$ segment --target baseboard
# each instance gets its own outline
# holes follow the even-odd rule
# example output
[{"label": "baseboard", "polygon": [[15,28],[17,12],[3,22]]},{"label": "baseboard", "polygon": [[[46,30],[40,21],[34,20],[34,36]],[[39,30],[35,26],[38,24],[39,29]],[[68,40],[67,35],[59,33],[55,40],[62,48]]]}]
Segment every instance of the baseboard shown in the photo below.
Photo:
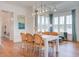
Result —
[{"label": "baseboard", "polygon": [[68,40],[66,41],[73,42],[73,40],[66,39]]},{"label": "baseboard", "polygon": [[63,41],[68,41],[68,39],[63,39]]},{"label": "baseboard", "polygon": [[79,41],[75,41],[78,43],[79,43]]},{"label": "baseboard", "polygon": [[79,41],[67,40],[69,42],[74,42],[79,43]]}]

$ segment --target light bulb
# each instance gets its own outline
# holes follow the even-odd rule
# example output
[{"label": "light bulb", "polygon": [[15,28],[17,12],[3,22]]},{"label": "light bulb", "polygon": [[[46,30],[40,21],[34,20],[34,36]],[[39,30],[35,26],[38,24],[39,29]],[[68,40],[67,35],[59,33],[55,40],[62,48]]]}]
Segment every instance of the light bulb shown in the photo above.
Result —
[{"label": "light bulb", "polygon": [[41,10],[40,13],[42,13]]},{"label": "light bulb", "polygon": [[46,13],[48,11],[46,8]]},{"label": "light bulb", "polygon": [[36,9],[39,10],[39,8]]},{"label": "light bulb", "polygon": [[36,13],[39,14],[39,12]]},{"label": "light bulb", "polygon": [[43,12],[45,12],[44,9]]},{"label": "light bulb", "polygon": [[55,12],[58,10],[54,9],[54,13]]}]

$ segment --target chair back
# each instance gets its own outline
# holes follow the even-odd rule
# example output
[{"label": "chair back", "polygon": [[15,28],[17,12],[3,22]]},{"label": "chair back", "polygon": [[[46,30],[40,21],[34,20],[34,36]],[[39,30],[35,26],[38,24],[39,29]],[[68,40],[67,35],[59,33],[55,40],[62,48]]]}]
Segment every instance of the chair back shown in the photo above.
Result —
[{"label": "chair back", "polygon": [[34,34],[33,37],[34,37],[34,41],[35,43],[40,45],[44,45],[44,42],[42,38],[39,34]]},{"label": "chair back", "polygon": [[33,34],[27,33],[26,32],[26,37],[28,42],[33,42],[33,38],[34,39],[32,35]]},{"label": "chair back", "polygon": [[25,33],[21,33],[21,35],[22,41],[26,41],[27,39],[26,38],[26,34]]}]

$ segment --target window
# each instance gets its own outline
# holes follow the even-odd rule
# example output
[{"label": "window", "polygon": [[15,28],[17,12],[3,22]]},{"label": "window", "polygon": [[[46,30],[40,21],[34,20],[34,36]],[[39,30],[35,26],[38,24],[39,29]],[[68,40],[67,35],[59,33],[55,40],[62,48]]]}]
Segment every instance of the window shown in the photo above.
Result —
[{"label": "window", "polygon": [[49,23],[49,17],[46,17],[45,20],[47,22],[45,22],[47,26]]},{"label": "window", "polygon": [[54,25],[58,25],[58,17],[54,17],[54,22],[53,23]]},{"label": "window", "polygon": [[67,15],[65,16],[56,16],[58,17],[55,16],[53,20],[53,31],[58,32],[66,32],[70,34],[72,34],[72,15]]},{"label": "window", "polygon": [[42,20],[39,21],[42,22],[42,25],[46,24],[45,23],[45,21],[44,16],[41,16]]},{"label": "window", "polygon": [[53,22],[53,31],[58,32],[58,17],[54,17]]},{"label": "window", "polygon": [[60,16],[59,19],[59,30],[60,32],[64,32],[64,19],[65,21],[64,16]]},{"label": "window", "polygon": [[[56,32],[66,32],[70,34],[72,34],[72,15],[70,14],[71,15],[61,16],[57,16],[53,17],[53,25],[52,23],[53,27],[53,31]],[[50,26],[49,28],[50,23],[49,20],[49,16],[38,16],[38,31],[43,31],[41,32],[48,31],[49,31]]]},{"label": "window", "polygon": [[72,15],[67,15],[66,18],[66,24],[72,24]]},{"label": "window", "polygon": [[40,31],[45,32],[43,31],[48,31],[49,19],[49,17],[47,16],[38,16],[38,33]]},{"label": "window", "polygon": [[64,22],[64,16],[60,16],[59,19],[60,17],[59,21],[60,19],[59,24],[62,24],[63,26]]},{"label": "window", "polygon": [[66,20],[67,32],[70,34],[72,34],[72,15],[68,15],[66,16]]}]

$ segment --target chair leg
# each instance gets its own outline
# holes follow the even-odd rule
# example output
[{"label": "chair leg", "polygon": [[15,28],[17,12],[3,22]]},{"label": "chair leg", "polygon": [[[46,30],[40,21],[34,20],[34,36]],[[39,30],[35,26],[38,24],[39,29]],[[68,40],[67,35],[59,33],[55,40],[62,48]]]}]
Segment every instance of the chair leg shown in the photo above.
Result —
[{"label": "chair leg", "polygon": [[35,47],[34,45],[33,52],[33,56],[35,56]]},{"label": "chair leg", "polygon": [[25,48],[27,53],[26,54],[27,58],[28,56],[28,43],[26,43],[26,47]]},{"label": "chair leg", "polygon": [[24,53],[24,44],[26,43],[22,42],[21,46],[22,50],[22,55],[25,56]]},{"label": "chair leg", "polygon": [[35,54],[36,50],[36,46],[35,45],[33,49],[34,53],[34,57],[36,53]]},{"label": "chair leg", "polygon": [[35,56],[37,57],[39,53],[38,48],[36,45],[35,52]]},{"label": "chair leg", "polygon": [[39,48],[39,55],[41,58],[41,52],[42,52],[41,48]]}]

